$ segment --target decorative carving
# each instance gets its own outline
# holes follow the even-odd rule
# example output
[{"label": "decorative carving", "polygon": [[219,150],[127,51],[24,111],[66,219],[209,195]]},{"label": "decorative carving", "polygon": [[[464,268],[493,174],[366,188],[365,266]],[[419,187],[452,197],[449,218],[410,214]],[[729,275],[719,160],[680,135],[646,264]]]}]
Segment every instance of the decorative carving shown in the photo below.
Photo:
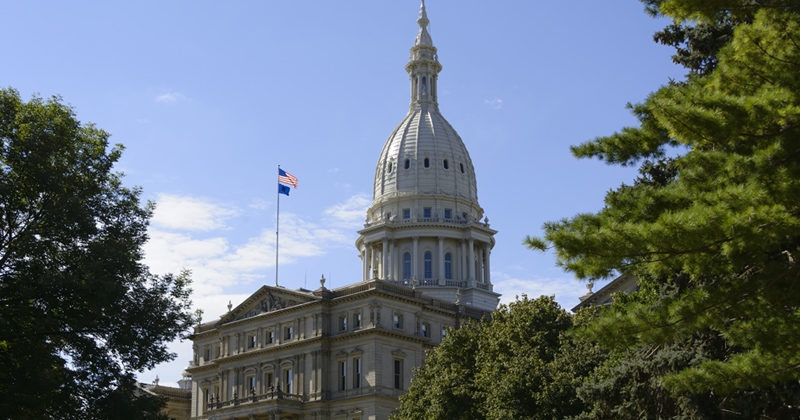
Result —
[{"label": "decorative carving", "polygon": [[298,304],[294,301],[281,298],[283,297],[273,295],[269,290],[267,296],[255,307],[237,319],[249,318],[260,314],[286,308]]}]

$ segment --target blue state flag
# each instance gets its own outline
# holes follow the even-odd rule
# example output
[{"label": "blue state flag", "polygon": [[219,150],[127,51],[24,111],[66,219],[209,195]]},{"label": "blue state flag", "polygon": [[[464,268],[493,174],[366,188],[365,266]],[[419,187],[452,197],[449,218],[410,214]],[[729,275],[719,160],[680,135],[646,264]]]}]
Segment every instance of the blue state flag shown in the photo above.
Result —
[{"label": "blue state flag", "polygon": [[291,187],[281,184],[279,184],[279,188],[278,192],[281,194],[283,194],[289,196],[290,188]]}]

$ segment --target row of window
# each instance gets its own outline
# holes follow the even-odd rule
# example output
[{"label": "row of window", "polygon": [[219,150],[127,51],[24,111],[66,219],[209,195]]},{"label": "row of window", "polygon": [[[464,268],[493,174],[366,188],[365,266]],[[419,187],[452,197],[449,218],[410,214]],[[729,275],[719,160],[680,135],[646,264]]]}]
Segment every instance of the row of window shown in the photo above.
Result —
[{"label": "row of window", "polygon": [[[432,218],[432,207],[424,207],[422,218]],[[443,213],[444,219],[452,219],[453,215],[453,209],[445,208]],[[402,209],[402,219],[410,219],[411,215],[410,208]],[[465,219],[467,218],[467,213],[462,211],[462,218]],[[387,219],[391,219],[392,214],[390,211],[387,215]]]},{"label": "row of window", "polygon": [[[362,312],[356,312],[352,314],[352,329],[354,330],[358,329],[362,327]],[[339,317],[339,331],[347,331],[348,327],[348,318],[347,314],[344,314]]]},{"label": "row of window", "polygon": [[[352,358],[352,389],[360,389],[362,386],[362,365],[361,358]],[[339,363],[339,390],[343,391],[347,389],[347,374],[348,376],[347,360],[341,360]]]},{"label": "row of window", "polygon": [[[294,390],[293,387],[293,368],[287,368],[283,370],[282,383],[276,385],[274,381],[274,374],[272,371],[264,373],[264,386],[263,393],[272,392],[279,389],[285,393],[292,394]],[[229,396],[232,399],[244,398],[259,393],[257,386],[255,375],[248,375],[245,379],[245,395],[237,395],[234,390],[234,395]],[[214,385],[213,392],[208,388],[203,389],[204,411],[208,409],[208,404],[214,403],[216,399],[218,402],[221,397],[219,385]]]},{"label": "row of window", "polygon": [[[361,358],[352,358],[352,389],[360,389],[362,386],[362,363]],[[403,389],[403,359],[395,358],[393,362],[393,385],[395,389]],[[348,364],[347,360],[340,360],[339,362],[338,377],[339,375],[338,385],[339,391],[343,391],[347,390],[348,380]]]},{"label": "row of window", "polygon": [[[423,158],[423,168],[430,168],[431,163],[430,158]],[[442,163],[442,167],[447,171],[450,167],[448,159],[443,159]],[[411,162],[408,158],[404,160],[404,165],[403,165],[406,170],[410,169]],[[393,163],[389,161],[388,169],[387,173],[391,173],[393,170]],[[462,174],[465,173],[464,163],[459,163],[459,167]]]},{"label": "row of window", "polygon": [[[430,251],[426,251],[423,256],[424,270],[423,278],[427,279],[433,279],[432,253]],[[411,253],[406,252],[403,256],[403,280],[409,280],[412,278]],[[450,252],[444,254],[444,273],[445,279],[452,279],[452,266],[453,256]]]},{"label": "row of window", "polygon": [[[258,341],[257,334],[255,332],[247,334],[246,349],[255,349],[258,345]],[[265,330],[264,339],[264,344],[268,345],[276,343],[275,329]],[[288,341],[294,339],[293,329],[293,325],[285,325],[283,328],[283,340]],[[204,361],[207,362],[212,360],[212,350],[208,345],[204,350]],[[217,358],[221,356],[221,347],[217,345],[213,354],[213,358]]]}]

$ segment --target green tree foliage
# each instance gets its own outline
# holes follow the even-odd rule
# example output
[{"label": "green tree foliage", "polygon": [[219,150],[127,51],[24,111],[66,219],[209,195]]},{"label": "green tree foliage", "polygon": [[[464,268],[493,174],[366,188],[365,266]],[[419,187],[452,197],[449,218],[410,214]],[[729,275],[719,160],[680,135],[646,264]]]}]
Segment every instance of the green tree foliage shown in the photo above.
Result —
[{"label": "green tree foliage", "polygon": [[[745,388],[722,393],[709,389],[697,392],[683,391],[673,392],[664,387],[661,378],[688,368],[696,367],[707,361],[724,360],[743,350],[732,346],[717,331],[707,330],[687,338],[664,344],[637,344],[632,347],[617,351],[578,388],[578,396],[590,407],[579,416],[574,416],[574,420],[633,418],[723,419],[727,420],[800,418],[800,409],[796,403],[800,398],[800,385],[796,380],[759,388]],[[624,312],[634,301],[657,305],[659,300],[672,298],[682,292],[682,288],[689,286],[686,278],[677,278],[673,283],[657,285],[648,281],[642,291],[617,297],[609,315]],[[653,286],[660,288],[654,291]]]},{"label": "green tree foliage", "polygon": [[[668,390],[701,393],[711,389],[721,393],[795,380],[800,376],[800,282],[800,134],[800,18],[795,1],[774,1],[767,7],[739,0],[666,0],[657,2],[659,12],[680,22],[711,22],[746,9],[753,17],[751,23],[739,23],[729,44],[718,51],[716,69],[705,77],[692,77],[685,83],[667,85],[649,96],[645,102],[631,107],[641,124],[572,148],[577,157],[596,157],[610,164],[632,165],[641,163],[641,178],[632,185],[624,185],[608,194],[602,211],[546,224],[544,238],[527,238],[528,246],[538,249],[554,248],[560,265],[580,278],[605,278],[617,271],[635,273],[645,282],[672,283],[676,277],[685,278],[689,285],[684,292],[652,303],[631,302],[625,310],[600,316],[594,338],[611,337],[621,349],[641,345],[663,346],[689,339],[709,330],[723,336],[726,345],[742,350],[720,360],[710,358],[659,378]],[[679,150],[679,157],[664,158],[669,149]]]},{"label": "green tree foliage", "polygon": [[[602,349],[588,341],[572,338],[565,333],[576,320],[559,307],[552,297],[543,297],[533,300],[524,297],[508,306],[503,305],[493,313],[493,318],[466,324],[456,331],[451,331],[441,345],[428,354],[429,358],[416,372],[410,388],[401,398],[399,413],[393,419],[442,419],[552,419],[580,413],[584,406],[575,393],[584,376],[593,369],[604,356]],[[584,315],[577,322],[583,323],[590,315]]]},{"label": "green tree foliage", "polygon": [[58,418],[62,419],[111,418],[154,418],[160,403],[136,394],[133,374],[175,357],[166,350],[166,342],[185,335],[194,318],[189,311],[189,275],[153,276],[140,262],[152,205],[140,206],[138,190],[125,189],[111,167],[120,158],[121,146],[109,149],[108,134],[92,125],[79,123],[72,108],[61,103],[61,99],[22,101],[14,89],[0,89],[0,412],[3,418]]},{"label": "green tree foliage", "polygon": [[794,2],[783,0],[757,0],[709,1],[702,5],[692,4],[692,11],[688,10],[683,1],[640,0],[646,7],[647,12],[654,17],[673,16],[694,16],[698,13],[696,10],[698,6],[704,7],[705,18],[701,20],[681,18],[661,31],[655,33],[653,37],[656,42],[675,48],[676,52],[672,57],[674,62],[683,66],[690,70],[690,75],[708,75],[716,68],[718,51],[732,40],[734,29],[741,23],[751,23],[755,13],[762,7],[790,7]]}]

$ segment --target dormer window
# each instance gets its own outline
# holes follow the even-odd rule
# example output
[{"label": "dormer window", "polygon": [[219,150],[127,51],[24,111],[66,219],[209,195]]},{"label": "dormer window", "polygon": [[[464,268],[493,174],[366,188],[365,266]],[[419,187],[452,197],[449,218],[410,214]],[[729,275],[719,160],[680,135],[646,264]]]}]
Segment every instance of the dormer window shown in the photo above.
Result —
[{"label": "dormer window", "polygon": [[388,173],[391,173],[392,171],[393,166],[391,162],[390,162],[388,166]]},{"label": "dormer window", "polygon": [[425,168],[429,168],[430,166],[430,160],[429,158],[425,158],[424,161],[424,166]]},{"label": "dormer window", "polygon": [[[404,167],[406,170],[410,168],[410,160],[405,158]],[[462,173],[463,171],[463,166],[462,168]]]},{"label": "dormer window", "polygon": [[449,169],[449,163],[447,159],[444,159],[443,161],[443,165],[444,169]]},{"label": "dormer window", "polygon": [[462,174],[465,172],[464,166],[463,163],[460,163],[460,170]]}]

